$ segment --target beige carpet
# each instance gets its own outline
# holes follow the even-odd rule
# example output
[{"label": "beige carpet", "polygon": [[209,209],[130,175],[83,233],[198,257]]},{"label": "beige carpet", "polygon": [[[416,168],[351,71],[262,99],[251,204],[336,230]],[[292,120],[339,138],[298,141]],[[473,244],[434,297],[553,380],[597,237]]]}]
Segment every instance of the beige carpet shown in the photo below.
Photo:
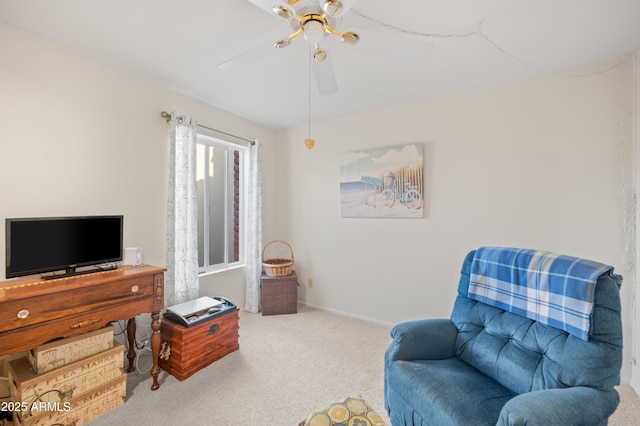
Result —
[{"label": "beige carpet", "polygon": [[[106,425],[155,425],[179,424],[229,426],[296,426],[310,412],[328,403],[344,399],[353,394],[360,394],[388,422],[383,402],[383,354],[390,341],[389,328],[383,326],[301,306],[297,314],[270,316],[240,313],[240,350],[229,355],[182,382],[162,371],[160,377],[161,388],[154,392],[150,391],[150,377],[130,374],[127,385],[128,398],[125,405],[91,422],[91,426]],[[618,410],[610,420],[610,425],[636,425],[640,415],[640,399],[629,386],[619,388],[623,400]]]}]

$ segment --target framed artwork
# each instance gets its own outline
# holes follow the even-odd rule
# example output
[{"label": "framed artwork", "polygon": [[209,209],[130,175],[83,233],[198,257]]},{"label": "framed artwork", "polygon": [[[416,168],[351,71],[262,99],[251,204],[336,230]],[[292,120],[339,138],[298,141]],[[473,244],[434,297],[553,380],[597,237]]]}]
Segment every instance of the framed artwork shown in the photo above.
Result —
[{"label": "framed artwork", "polygon": [[423,190],[424,162],[422,144],[415,143],[374,149],[363,150],[344,153],[341,159],[341,170],[340,189],[341,211],[343,217],[422,218],[424,214]]}]

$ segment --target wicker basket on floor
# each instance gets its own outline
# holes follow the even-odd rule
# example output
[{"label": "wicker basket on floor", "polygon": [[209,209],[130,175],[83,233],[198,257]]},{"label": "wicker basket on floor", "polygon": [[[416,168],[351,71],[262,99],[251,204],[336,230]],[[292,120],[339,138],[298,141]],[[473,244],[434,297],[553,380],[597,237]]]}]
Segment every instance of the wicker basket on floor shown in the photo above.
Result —
[{"label": "wicker basket on floor", "polygon": [[[292,266],[294,262],[294,258],[293,251],[291,247],[287,242],[280,240],[275,240],[266,244],[263,249],[262,254],[262,262],[265,275],[280,277],[289,275],[291,272]],[[282,243],[288,247],[291,255],[291,259],[279,258],[265,259],[265,251],[269,245],[274,243]]]}]

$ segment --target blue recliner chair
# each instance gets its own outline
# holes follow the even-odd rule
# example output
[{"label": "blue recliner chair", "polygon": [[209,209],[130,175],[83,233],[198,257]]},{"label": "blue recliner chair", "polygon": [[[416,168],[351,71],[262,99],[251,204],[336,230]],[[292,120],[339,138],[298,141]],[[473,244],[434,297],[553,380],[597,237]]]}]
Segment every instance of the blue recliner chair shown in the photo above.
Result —
[{"label": "blue recliner chair", "polygon": [[425,319],[398,324],[390,331],[393,340],[385,355],[385,405],[393,426],[410,425],[521,425],[534,426],[605,425],[619,403],[619,396],[614,388],[619,382],[622,359],[622,332],[619,290],[621,278],[613,273],[613,268],[591,261],[531,250],[483,247],[468,254],[463,264],[456,299],[450,319]]}]

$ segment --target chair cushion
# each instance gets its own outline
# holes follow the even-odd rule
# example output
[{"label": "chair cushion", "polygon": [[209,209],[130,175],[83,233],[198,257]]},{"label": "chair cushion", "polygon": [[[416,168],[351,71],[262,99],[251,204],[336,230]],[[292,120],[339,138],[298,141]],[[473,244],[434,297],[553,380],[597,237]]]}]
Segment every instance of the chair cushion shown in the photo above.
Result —
[{"label": "chair cushion", "polygon": [[[463,425],[496,424],[502,407],[516,394],[489,377],[457,358],[438,360],[396,361],[389,366],[387,386],[387,404],[396,408],[389,411],[392,424],[420,424],[419,419],[426,424],[443,425]],[[395,416],[405,416],[412,411],[416,411],[410,421]],[[398,406],[405,409],[398,410]]]}]

